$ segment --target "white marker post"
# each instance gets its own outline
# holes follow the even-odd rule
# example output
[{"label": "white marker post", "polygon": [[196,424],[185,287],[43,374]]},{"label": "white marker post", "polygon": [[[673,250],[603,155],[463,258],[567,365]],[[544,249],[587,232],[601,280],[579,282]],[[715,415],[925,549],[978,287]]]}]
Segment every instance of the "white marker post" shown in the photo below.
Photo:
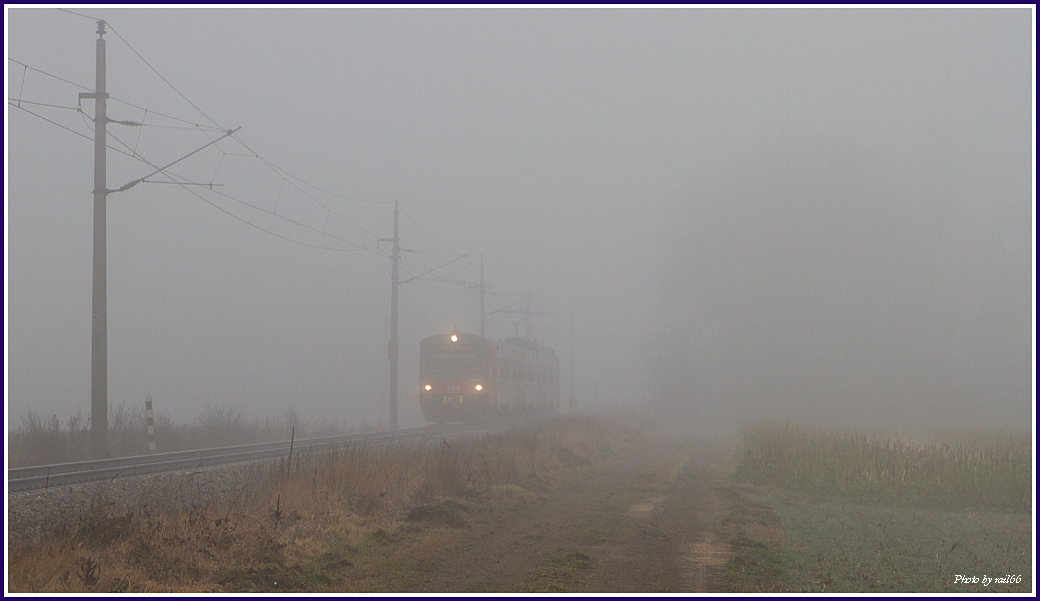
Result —
[{"label": "white marker post", "polygon": [[152,399],[150,395],[146,395],[145,403],[149,452],[154,455],[156,449],[155,442],[154,415],[153,412]]}]

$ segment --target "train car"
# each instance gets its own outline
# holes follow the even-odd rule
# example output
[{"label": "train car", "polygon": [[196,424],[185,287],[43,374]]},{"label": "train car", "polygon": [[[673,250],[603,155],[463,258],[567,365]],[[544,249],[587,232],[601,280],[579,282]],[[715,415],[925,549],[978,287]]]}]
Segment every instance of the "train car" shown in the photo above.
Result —
[{"label": "train car", "polygon": [[420,405],[426,420],[439,423],[484,421],[503,417],[555,411],[559,408],[559,361],[553,350],[529,340],[515,338],[495,342],[478,336],[453,332],[429,337],[420,341]]}]

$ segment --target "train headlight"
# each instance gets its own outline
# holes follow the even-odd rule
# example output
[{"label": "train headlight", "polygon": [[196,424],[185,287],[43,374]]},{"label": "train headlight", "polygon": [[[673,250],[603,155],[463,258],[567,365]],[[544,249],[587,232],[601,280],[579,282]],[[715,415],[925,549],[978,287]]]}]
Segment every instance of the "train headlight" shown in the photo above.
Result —
[{"label": "train headlight", "polygon": [[476,384],[475,386],[475,390],[480,391],[483,389],[482,385],[480,384]]},{"label": "train headlight", "polygon": [[457,342],[458,340],[458,335],[454,333],[452,335],[451,333],[450,340],[453,342]]},{"label": "train headlight", "polygon": [[424,387],[426,391],[428,391],[432,390],[432,386],[429,384],[428,384]]}]

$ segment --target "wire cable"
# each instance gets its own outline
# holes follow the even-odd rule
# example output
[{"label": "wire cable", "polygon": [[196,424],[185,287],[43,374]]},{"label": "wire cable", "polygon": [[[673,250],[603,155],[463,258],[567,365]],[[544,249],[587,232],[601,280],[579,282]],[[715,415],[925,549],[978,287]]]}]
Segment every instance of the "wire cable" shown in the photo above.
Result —
[{"label": "wire cable", "polygon": [[[339,195],[327,192],[310,184],[277,167],[272,163],[254,152],[254,157],[266,165],[283,178],[283,182],[288,184],[326,210],[335,215],[344,221],[369,235],[378,238],[379,236],[354,222],[350,219],[339,213],[304,190],[292,180],[297,180],[304,184],[334,196],[351,200],[356,200]],[[245,148],[253,152],[251,148],[246,145],[236,136],[231,137],[240,143]],[[384,204],[381,200],[380,202],[370,202],[373,204]],[[360,202],[370,203],[369,201],[357,201]]]},{"label": "wire cable", "polygon": [[[366,204],[388,204],[393,201],[370,201],[335,193],[307,181],[280,167],[253,150],[236,134],[233,139],[271,170],[283,177],[283,185],[287,183],[326,211],[325,223],[323,231],[272,212],[268,214],[298,226],[354,247],[350,249],[339,249],[304,243],[266,229],[248,221],[215,204],[187,185],[198,185],[179,175],[160,169],[164,176],[193,195],[221,211],[246,224],[284,240],[319,249],[360,251],[365,250],[384,258],[381,249],[362,246],[328,233],[328,225],[331,214],[377,240],[378,235],[336,211],[300,187],[305,186],[336,198]],[[143,111],[146,119],[149,112],[191,127],[179,127],[110,120],[110,122],[131,126],[172,128],[197,130],[204,134],[210,131],[223,133],[227,131],[182,93],[132,46],[110,22],[64,9],[58,9],[73,15],[97,21],[104,21],[109,30],[116,36],[154,73],[178,95],[201,115],[213,123],[215,127],[205,126],[142,107],[127,101],[116,98],[109,99]],[[78,111],[83,119],[93,121],[80,107],[68,107],[25,101],[19,99],[8,99],[10,104],[30,114],[88,140],[90,137],[18,105],[23,103]],[[141,133],[133,147],[110,133],[111,137],[127,151],[108,145],[112,150],[158,169],[155,165],[137,153]],[[30,69],[88,92],[90,88],[36,68],[9,57],[10,61],[23,66],[23,90],[26,72]],[[263,210],[251,204],[211,188],[210,192],[259,211]],[[452,253],[451,249],[441,244],[420,226],[411,215],[405,214],[428,238]]]},{"label": "wire cable", "polygon": [[464,253],[459,253],[443,244],[437,240],[425,230],[422,227],[407,211],[400,209],[411,222],[424,234],[433,242],[453,255],[456,256]]},{"label": "wire cable", "polygon": [[[273,216],[298,226],[309,229],[356,248],[335,248],[315,245],[299,241],[266,229],[256,224],[252,223],[217,205],[189,188],[180,186],[207,204],[249,226],[274,236],[283,240],[307,247],[323,250],[346,252],[372,251],[372,249],[358,245],[331,235],[316,230],[307,226],[278,215]],[[262,210],[250,204],[212,189],[211,192],[240,203],[255,210]]]},{"label": "wire cable", "polygon": [[8,97],[8,103],[14,102],[18,105],[23,104],[53,108],[77,111],[81,110],[80,107],[66,106],[30,101],[19,98],[17,99]]},{"label": "wire cable", "polygon": [[161,79],[175,92],[198,112],[220,129],[226,131],[226,129],[221,127],[216,121],[211,118],[194,104],[148,62],[136,49],[131,46],[111,24],[106,22],[106,24],[111,31],[139,58]]},{"label": "wire cable", "polygon": [[309,187],[334,197],[363,204],[391,204],[395,201],[377,201],[365,200],[332,192],[318,186],[310,183],[278,166],[256,153],[236,136],[232,136],[244,147],[251,152],[254,152],[254,156],[284,177],[298,181],[302,184]]},{"label": "wire cable", "polygon": [[[345,252],[354,252],[363,250],[373,252],[370,248],[356,244],[307,225],[259,208],[254,205],[224,193],[210,189],[211,192],[227,199],[241,204],[252,209],[264,212],[289,223],[315,232],[353,247],[348,249],[320,246],[299,241],[263,228],[240,217],[215,204],[201,195],[187,187],[192,182],[179,180],[188,180],[182,176],[172,173],[167,169],[160,168],[137,153],[132,157],[156,169],[156,173],[161,173],[170,179],[172,183],[179,185],[187,191],[208,204],[246,224],[284,240],[312,248]],[[129,148],[125,143],[116,136],[112,136],[117,142]]]},{"label": "wire cable", "polygon": [[19,104],[24,91],[24,86],[27,73],[28,67],[23,65],[23,76],[20,88],[19,95]]},{"label": "wire cable", "polygon": [[[122,99],[110,96],[108,100],[112,102],[117,102],[139,110],[185,124],[185,127],[166,125],[150,124],[146,127],[173,129],[223,131],[218,127],[201,125],[192,121],[176,117],[157,111],[145,108]],[[8,57],[8,60],[22,66],[25,71],[31,70],[83,90],[88,90],[92,89],[37,68],[12,58]],[[56,108],[81,108],[79,107],[66,107],[22,100],[20,93],[19,102],[49,106]],[[24,92],[24,76],[22,86]]]},{"label": "wire cable", "polygon": [[61,8],[57,8],[57,10],[88,19],[94,21],[103,20],[99,19],[85,15],[69,10]]},{"label": "wire cable", "polygon": [[145,108],[121,99],[110,97],[110,101],[118,102],[125,105],[169,119],[183,123],[191,127],[179,127],[173,126],[151,125],[150,127],[177,129],[186,129],[188,130],[195,129],[211,131],[225,131],[216,126],[209,126],[201,125],[192,121],[172,116],[150,109]]},{"label": "wire cable", "polygon": [[[258,159],[277,173],[283,174],[307,186],[338,198],[366,204],[387,204],[392,201],[367,201],[331,192],[298,177],[261,156],[244,143],[239,136],[233,138],[253,154]],[[116,29],[111,23],[105,22],[109,30],[119,38],[131,51],[176,93],[197,111],[212,123],[222,132],[226,130],[210,117],[182,93],[138,52]],[[288,183],[329,212],[335,215],[347,223],[374,237],[378,236],[342,215],[309,194],[290,180]],[[72,85],[79,85],[46,73],[40,72],[63,81]],[[149,110],[124,101],[120,101],[144,111]],[[193,122],[163,115],[169,118],[190,124]],[[64,11],[86,18],[90,17],[69,11]],[[23,63],[14,61],[24,67],[31,68]],[[198,128],[203,129],[197,124],[193,124]]]},{"label": "wire cable", "polygon": [[141,128],[138,132],[137,140],[136,140],[134,145],[133,152],[136,157],[137,154],[137,149],[139,146],[144,129],[143,127],[144,123],[147,119],[148,112],[146,110],[142,118]]},{"label": "wire cable", "polygon": [[92,89],[87,87],[46,72],[21,62],[15,59],[8,57],[8,60],[29,69],[71,85],[84,90],[90,91]]},{"label": "wire cable", "polygon": [[[35,113],[24,107],[13,104],[9,100],[9,106],[19,109],[61,128],[69,132],[93,142],[92,138],[84,134],[71,129],[61,124]],[[117,149],[115,149],[119,152],[123,152]]]},{"label": "wire cable", "polygon": [[[311,244],[292,239],[245,220],[208,200],[191,189],[186,187],[185,183],[176,180],[183,177],[163,171],[164,175],[171,178],[172,182],[179,185],[188,192],[220,211],[245,224],[283,240],[304,246],[318,249],[345,252],[356,252],[362,250],[374,252],[372,249],[355,244],[324,232],[318,232],[333,239],[355,247],[346,249],[321,246]],[[26,108],[13,105],[17,108],[92,142],[92,138],[30,111]],[[106,146],[110,149],[155,167],[156,166],[139,155],[132,155],[118,148]],[[213,191],[215,193],[259,211],[255,206],[225,194]],[[298,226],[314,230],[303,224],[298,223],[281,216],[275,216],[279,218]],[[115,136],[108,134],[121,144],[126,145]]]}]

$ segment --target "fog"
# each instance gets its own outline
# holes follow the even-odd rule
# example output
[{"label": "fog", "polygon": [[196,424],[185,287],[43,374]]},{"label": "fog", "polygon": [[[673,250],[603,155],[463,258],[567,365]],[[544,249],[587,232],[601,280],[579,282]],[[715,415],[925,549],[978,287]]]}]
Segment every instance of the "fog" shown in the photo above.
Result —
[{"label": "fog", "polygon": [[692,431],[715,431],[759,418],[888,428],[1005,427],[1035,422],[1034,331],[1035,185],[1033,9],[327,9],[5,9],[7,45],[5,240],[5,396],[9,423],[29,409],[61,417],[90,411],[93,102],[76,96],[93,88],[97,18],[107,20],[109,117],[146,126],[109,125],[108,188],[116,189],[205,145],[226,129],[243,129],[169,170],[189,185],[163,185],[164,174],[108,198],[109,406],[139,406],[151,394],[157,410],[187,421],[211,406],[239,407],[251,415],[279,415],[290,406],[309,419],[335,419],[346,425],[387,423],[390,260],[394,202],[401,208],[402,281],[400,292],[400,426],[422,425],[417,396],[419,339],[452,329],[480,332],[479,269],[483,257],[489,338],[530,334],[561,357],[565,406],[571,377],[582,410],[651,410]]},{"label": "fog", "polygon": [[[666,304],[668,323],[655,364],[670,411],[688,410],[714,427],[751,418],[831,424],[859,424],[891,431],[975,426],[985,428],[1012,426],[1028,416],[1032,362],[1030,223],[994,202],[990,213],[981,216],[973,203],[987,203],[987,195],[955,168],[949,152],[932,144],[910,149],[911,159],[887,155],[861,140],[837,137],[799,146],[763,139],[690,190],[668,259],[673,271]],[[1018,214],[1028,216],[1029,204],[1023,199]],[[1028,199],[1028,187],[1017,193]]]}]

